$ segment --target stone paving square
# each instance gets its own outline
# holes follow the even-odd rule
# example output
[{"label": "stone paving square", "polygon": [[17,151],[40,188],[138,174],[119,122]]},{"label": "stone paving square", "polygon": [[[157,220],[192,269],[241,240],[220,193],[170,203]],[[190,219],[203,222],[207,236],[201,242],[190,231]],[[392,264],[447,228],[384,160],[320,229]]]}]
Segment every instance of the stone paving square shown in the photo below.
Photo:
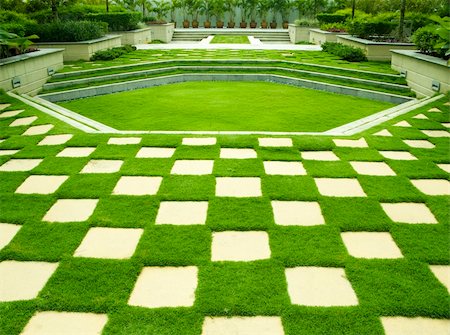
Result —
[{"label": "stone paving square", "polygon": [[66,143],[74,136],[70,134],[59,134],[57,135],[49,135],[47,136],[38,143],[39,146],[50,145],[61,145]]},{"label": "stone paving square", "polygon": [[45,215],[42,221],[55,222],[79,222],[88,220],[94,211],[98,203],[98,199],[58,199]]},{"label": "stone paving square", "polygon": [[131,176],[130,176],[122,176],[119,180],[114,189],[112,194],[117,195],[133,195],[137,196],[146,195],[156,195],[158,191],[162,181],[162,177]]},{"label": "stone paving square", "polygon": [[435,148],[435,145],[427,140],[403,140],[404,143],[413,148],[434,149],[432,148]]},{"label": "stone paving square", "polygon": [[428,112],[440,112],[438,113],[443,112],[438,108],[434,107],[434,108],[429,109]]},{"label": "stone paving square", "polygon": [[269,175],[305,175],[307,174],[301,162],[278,161],[263,161],[265,173]]},{"label": "stone paving square", "polygon": [[362,138],[357,140],[339,139],[333,139],[333,141],[337,147],[344,147],[363,148],[368,148],[368,145],[364,138]]},{"label": "stone paving square", "polygon": [[417,158],[415,156],[410,153],[406,151],[379,151],[380,154],[384,157],[388,159],[395,160],[417,160]]},{"label": "stone paving square", "polygon": [[378,132],[373,134],[374,136],[378,136],[391,137],[393,136],[392,133],[391,134],[388,130],[384,129],[385,130],[382,130]]},{"label": "stone paving square", "polygon": [[138,144],[140,143],[142,139],[139,137],[125,137],[121,138],[110,138],[107,143],[107,144],[114,145],[131,145]]},{"label": "stone paving square", "polygon": [[11,104],[0,104],[0,111],[5,109],[11,106]]},{"label": "stone paving square", "polygon": [[38,117],[34,116],[29,116],[31,117],[26,117],[17,119],[12,122],[9,126],[11,127],[24,126],[29,125],[38,119]]},{"label": "stone paving square", "polygon": [[438,223],[436,219],[432,213],[426,205],[422,203],[382,203],[381,205],[383,209],[391,220],[395,222],[401,223],[420,224],[420,223],[427,224],[433,224]]},{"label": "stone paving square", "polygon": [[74,254],[75,257],[85,257],[111,259],[126,259],[131,258],[135,251],[136,247],[143,232],[143,229],[119,228],[111,228],[95,227],[90,229],[77,249]]},{"label": "stone paving square", "polygon": [[18,115],[24,111],[25,110],[14,110],[12,111],[6,111],[0,114],[0,118],[4,118],[13,117]]},{"label": "stone paving square", "polygon": [[46,311],[44,312],[37,312],[30,320],[20,335],[55,335],[59,334],[70,335],[100,335],[108,320],[107,314],[80,313],[78,312],[60,312]]},{"label": "stone paving square", "polygon": [[420,317],[409,318],[407,317],[396,316],[394,317],[381,317],[382,324],[385,331],[385,335],[423,335],[427,334],[432,335],[448,335],[450,327],[450,320],[444,319],[435,319]]},{"label": "stone paving square", "polygon": [[195,299],[195,291],[197,287],[198,277],[198,271],[197,267],[191,266],[185,267],[144,267],[137,280],[128,302],[129,305],[151,308],[168,307],[189,307],[193,306]]},{"label": "stone paving square", "polygon": [[319,190],[319,193],[324,196],[343,197],[366,197],[366,195],[359,183],[358,179],[344,178],[314,178],[316,184]]},{"label": "stone paving square", "polygon": [[23,226],[19,225],[6,223],[0,223],[0,250],[10,243],[15,236],[21,228]]},{"label": "stone paving square", "polygon": [[67,147],[57,154],[56,157],[66,157],[70,158],[87,157],[92,154],[95,150],[97,148],[93,147]]},{"label": "stone paving square", "polygon": [[258,140],[260,148],[261,147],[292,147],[293,145],[292,139],[288,138],[259,138]]},{"label": "stone paving square", "polygon": [[239,231],[227,231],[223,232],[213,232],[212,239],[212,254],[211,261],[251,261],[271,258],[270,257],[271,253],[269,245],[269,237],[266,231],[247,231],[243,232]]},{"label": "stone paving square", "polygon": [[356,258],[377,259],[389,259],[402,258],[403,256],[400,250],[388,232],[342,232],[341,236],[346,247],[350,255]]},{"label": "stone paving square", "polygon": [[406,121],[401,121],[395,124],[394,125],[394,126],[401,127],[411,127],[411,124]]},{"label": "stone paving square", "polygon": [[419,179],[415,180],[410,180],[411,182],[418,190],[427,195],[435,196],[442,195],[450,195],[450,181],[443,179]]},{"label": "stone paving square", "polygon": [[3,150],[0,149],[0,156],[4,156],[13,155],[19,152],[21,150],[13,150],[9,149]]},{"label": "stone paving square", "polygon": [[185,225],[196,225],[205,224],[206,222],[208,207],[208,202],[204,201],[169,201],[167,202],[161,202],[156,219],[156,224]]},{"label": "stone paving square", "polygon": [[295,268],[287,268],[285,271],[290,299],[292,304],[307,306],[321,306],[325,307],[338,306],[353,306],[358,305],[358,300],[349,281],[347,280],[344,269],[340,268],[314,267],[297,267]]},{"label": "stone paving square", "polygon": [[326,224],[324,220],[319,203],[315,202],[289,201],[273,201],[271,202],[274,214],[274,219],[276,224],[284,226],[298,225],[299,226],[308,226],[321,225]]},{"label": "stone paving square", "polygon": [[396,174],[386,163],[382,162],[359,162],[353,161],[355,162],[350,162],[350,163],[355,171],[359,174],[363,175],[380,176],[395,176]]},{"label": "stone paving square", "polygon": [[178,175],[207,175],[212,173],[214,164],[214,160],[176,160],[171,170],[171,174]]},{"label": "stone paving square", "polygon": [[41,159],[11,159],[8,161],[0,166],[0,172],[21,172],[30,171],[37,167],[43,160]]},{"label": "stone paving square", "polygon": [[425,115],[423,114],[419,114],[413,117],[411,118],[415,119],[427,119],[429,118]]},{"label": "stone paving square", "polygon": [[15,193],[24,194],[52,194],[70,177],[66,176],[35,175],[31,175],[18,187]]},{"label": "stone paving square", "polygon": [[450,173],[450,164],[437,164],[438,167],[443,170],[447,172],[448,173]]},{"label": "stone paving square", "polygon": [[22,135],[25,136],[29,136],[40,135],[45,134],[51,130],[54,126],[50,124],[46,125],[41,125],[33,126],[27,129]]},{"label": "stone paving square", "polygon": [[84,167],[81,171],[80,173],[88,174],[93,173],[97,174],[98,173],[115,173],[119,171],[124,161],[120,160],[90,160]]},{"label": "stone paving square", "polygon": [[235,316],[231,317],[205,317],[202,330],[202,335],[285,335],[280,317],[274,316],[264,316],[242,317]]},{"label": "stone paving square", "polygon": [[175,148],[170,148],[150,147],[142,147],[138,152],[136,155],[136,158],[168,158],[172,157],[175,151]]},{"label": "stone paving square", "polygon": [[450,265],[429,265],[430,269],[437,279],[446,287],[450,295]]},{"label": "stone paving square", "polygon": [[212,138],[208,138],[204,137],[206,138],[183,138],[182,143],[182,145],[195,146],[207,146],[214,145],[217,143],[217,139],[213,137]]},{"label": "stone paving square", "polygon": [[255,150],[254,149],[242,148],[221,148],[220,151],[220,158],[223,159],[252,159],[257,158],[257,154]]},{"label": "stone paving square", "polygon": [[58,263],[11,261],[0,262],[0,302],[4,302],[24,300],[30,300],[36,298],[58,266]]},{"label": "stone paving square", "polygon": [[339,157],[334,154],[334,152],[330,151],[304,151],[300,153],[303,160],[328,161],[340,161]]},{"label": "stone paving square", "polygon": [[223,197],[258,197],[262,196],[261,186],[261,182],[260,178],[252,177],[217,177],[216,180],[216,196]]},{"label": "stone paving square", "polygon": [[446,130],[422,130],[422,134],[423,133],[428,136],[434,138],[438,138],[445,137],[443,138],[450,137],[450,132]]}]

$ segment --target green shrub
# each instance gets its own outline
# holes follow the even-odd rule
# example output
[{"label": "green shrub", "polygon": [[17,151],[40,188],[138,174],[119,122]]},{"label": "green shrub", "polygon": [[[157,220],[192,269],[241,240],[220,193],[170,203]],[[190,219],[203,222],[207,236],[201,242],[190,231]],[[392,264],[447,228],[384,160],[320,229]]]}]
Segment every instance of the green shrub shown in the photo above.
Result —
[{"label": "green shrub", "polygon": [[100,38],[106,34],[107,30],[107,24],[102,22],[80,21],[58,21],[56,22],[29,26],[27,32],[29,34],[37,34],[42,42],[77,42]]},{"label": "green shrub", "polygon": [[330,23],[326,24],[322,24],[320,27],[320,29],[324,31],[335,32],[346,32],[347,30],[347,24],[343,23]]},{"label": "green shrub", "polygon": [[123,55],[133,51],[136,50],[136,46],[126,45],[124,46],[118,47],[110,49],[99,51],[94,54],[91,58],[92,61],[103,60],[112,60],[117,58]]},{"label": "green shrub", "polygon": [[35,23],[35,21],[31,20],[23,14],[18,13],[11,11],[0,11],[0,28],[4,30],[22,37],[25,36],[27,26]]},{"label": "green shrub", "polygon": [[344,60],[351,62],[358,62],[367,61],[367,58],[364,53],[362,49],[349,46],[334,42],[326,42],[322,44],[322,51],[335,55]]},{"label": "green shrub", "polygon": [[346,14],[339,14],[333,13],[335,14],[325,13],[320,13],[322,14],[317,14],[316,18],[321,24],[332,23],[342,23],[346,21],[349,16]]},{"label": "green shrub", "polygon": [[84,17],[88,20],[104,22],[108,23],[109,31],[127,31],[137,29],[142,18],[142,14],[138,12],[117,12],[115,13],[94,13],[88,14]]},{"label": "green shrub", "polygon": [[391,16],[384,15],[380,15],[375,17],[369,17],[357,18],[349,22],[348,27],[348,32],[352,35],[362,38],[366,39],[372,37],[382,37],[389,36],[398,25],[398,22]]},{"label": "green shrub", "polygon": [[447,50],[441,47],[442,44],[445,44],[446,40],[441,37],[438,32],[439,26],[435,25],[431,25],[424,27],[420,28],[413,34],[412,39],[416,45],[419,51],[425,54],[438,56],[439,57],[444,58]]},{"label": "green shrub", "polygon": [[295,25],[305,27],[317,27],[319,24],[317,20],[316,20],[299,19],[294,21]]}]

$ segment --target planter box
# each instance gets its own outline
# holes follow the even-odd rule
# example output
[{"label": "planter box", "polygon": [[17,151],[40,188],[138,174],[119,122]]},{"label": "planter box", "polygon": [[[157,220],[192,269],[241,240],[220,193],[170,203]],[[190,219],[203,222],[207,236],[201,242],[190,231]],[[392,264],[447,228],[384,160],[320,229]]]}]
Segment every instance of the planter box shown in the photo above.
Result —
[{"label": "planter box", "polygon": [[363,49],[366,55],[369,60],[380,61],[391,61],[391,56],[390,49],[401,50],[415,50],[416,48],[414,44],[410,43],[392,43],[376,42],[347,35],[337,35],[337,42],[356,47]]},{"label": "planter box", "polygon": [[437,93],[447,93],[450,89],[450,69],[445,60],[422,54],[416,51],[400,50],[392,50],[392,63],[391,65],[394,70],[405,73],[408,86],[420,97],[427,96],[431,96]]},{"label": "planter box", "polygon": [[337,42],[337,36],[340,35],[348,35],[347,33],[339,32],[331,32],[325,31],[318,29],[311,29],[310,32],[309,38],[309,42],[314,43],[312,44],[320,45],[326,42]]},{"label": "planter box", "polygon": [[151,28],[142,28],[144,29],[140,29],[129,31],[125,31],[113,32],[114,35],[121,35],[121,44],[123,45],[127,45],[145,44],[152,41],[151,40],[152,36],[152,32]]},{"label": "planter box", "polygon": [[167,43],[171,42],[174,32],[174,23],[168,23],[164,24],[150,24],[149,26],[152,32],[152,40],[158,40]]},{"label": "planter box", "polygon": [[107,36],[98,39],[78,42],[54,42],[36,43],[36,46],[40,48],[61,48],[65,49],[63,55],[65,61],[88,60],[95,52],[115,47],[121,46],[121,35],[105,35]]},{"label": "planter box", "polygon": [[50,77],[50,75],[63,67],[63,49],[42,49],[37,51],[0,60],[0,88],[9,91],[13,90],[18,93],[23,94],[23,93],[33,95],[37,94],[45,83]]},{"label": "planter box", "polygon": [[294,24],[289,24],[288,29],[290,39],[291,43],[295,44],[302,41],[309,41],[310,31],[311,27],[299,26],[298,26]]}]

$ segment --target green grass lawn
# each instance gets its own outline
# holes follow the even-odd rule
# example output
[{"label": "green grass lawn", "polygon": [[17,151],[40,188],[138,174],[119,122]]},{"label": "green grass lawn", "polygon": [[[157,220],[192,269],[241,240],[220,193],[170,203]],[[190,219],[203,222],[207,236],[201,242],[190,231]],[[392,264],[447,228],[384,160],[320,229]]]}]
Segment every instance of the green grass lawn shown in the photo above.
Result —
[{"label": "green grass lawn", "polygon": [[313,131],[318,132],[325,131],[393,106],[392,104],[353,97],[271,83],[239,82],[191,82],[156,87],[77,100],[61,103],[62,106],[117,129],[124,130],[204,130],[244,131]]},{"label": "green grass lawn", "polygon": [[250,43],[247,36],[241,36],[221,35],[215,35],[213,39],[212,39],[210,43],[213,44],[248,44]]}]

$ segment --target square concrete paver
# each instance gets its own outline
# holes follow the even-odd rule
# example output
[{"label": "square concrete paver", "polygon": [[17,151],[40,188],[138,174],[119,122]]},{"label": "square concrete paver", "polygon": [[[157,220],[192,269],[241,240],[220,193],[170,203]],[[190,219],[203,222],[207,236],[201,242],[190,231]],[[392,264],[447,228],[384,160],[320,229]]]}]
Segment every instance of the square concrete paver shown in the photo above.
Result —
[{"label": "square concrete paver", "polygon": [[29,125],[38,119],[38,117],[34,116],[30,116],[32,117],[28,117],[20,118],[15,120],[9,125],[10,127],[23,126]]},{"label": "square concrete paver", "polygon": [[125,259],[129,258],[133,255],[140,238],[143,232],[143,229],[120,228],[111,228],[95,227],[90,229],[77,249],[74,254],[74,256],[79,257],[102,258],[109,259]]},{"label": "square concrete paver", "polygon": [[16,301],[23,300],[30,300],[36,298],[58,266],[58,263],[36,262],[2,261],[4,262],[0,262],[0,302]]},{"label": "square concrete paver", "polygon": [[120,138],[110,138],[107,143],[107,144],[114,145],[131,145],[138,144],[140,143],[142,139],[139,137],[124,137]]},{"label": "square concrete paver", "polygon": [[88,220],[94,211],[98,203],[98,199],[58,199],[55,203],[44,216],[43,221],[54,222],[79,222]]},{"label": "square concrete paver", "polygon": [[4,150],[0,149],[0,156],[6,156],[13,155],[19,152],[21,150],[14,150],[8,149]]},{"label": "square concrete paver", "polygon": [[175,148],[150,147],[142,147],[138,152],[136,156],[136,158],[168,158],[172,157],[175,151]]},{"label": "square concrete paver", "polygon": [[428,224],[433,224],[438,223],[436,219],[432,213],[427,206],[423,203],[382,203],[381,205],[383,209],[392,221],[400,223],[421,224],[419,223]]},{"label": "square concrete paver", "polygon": [[3,172],[21,172],[30,171],[37,167],[43,160],[41,159],[11,159],[8,161],[0,166],[0,171]]},{"label": "square concrete paver", "polygon": [[441,122],[442,126],[447,127],[445,128],[450,128],[450,122]]},{"label": "square concrete paver", "polygon": [[204,201],[169,201],[167,202],[161,202],[156,219],[156,224],[185,225],[190,225],[205,224],[206,222],[208,207],[208,202]]},{"label": "square concrete paver", "polygon": [[90,160],[84,167],[81,171],[80,173],[90,174],[90,173],[94,174],[99,173],[115,173],[119,171],[124,161],[120,160]]},{"label": "square concrete paver", "polygon": [[176,160],[171,170],[171,174],[180,175],[204,175],[211,174],[213,170],[214,162],[213,160]]},{"label": "square concrete paver", "polygon": [[276,224],[286,226],[295,225],[304,226],[308,226],[321,225],[325,223],[321,210],[319,203],[315,202],[289,201],[273,201],[271,202],[274,214],[274,219]]},{"label": "square concrete paver", "polygon": [[6,111],[0,114],[0,118],[4,118],[13,117],[18,115],[24,111],[25,110],[14,110],[12,111]]},{"label": "square concrete paver", "polygon": [[438,195],[450,195],[450,181],[443,179],[419,179],[415,180],[410,180],[413,185],[423,193],[427,195],[437,196]]},{"label": "square concrete paver", "polygon": [[419,317],[412,318],[396,316],[394,317],[381,317],[381,321],[386,335],[449,335],[450,331],[450,320],[446,319],[435,319]]},{"label": "square concrete paver", "polygon": [[18,187],[15,193],[26,194],[52,194],[70,177],[66,176],[62,176],[36,175],[31,175]]},{"label": "square concrete paver", "polygon": [[217,143],[217,139],[213,137],[209,138],[205,137],[203,138],[183,138],[182,143],[183,145],[194,146],[207,146],[214,145]]},{"label": "square concrete paver", "polygon": [[301,162],[274,161],[263,161],[265,173],[269,175],[305,175],[307,174]]},{"label": "square concrete paver", "polygon": [[1,103],[0,106],[0,111],[5,109],[11,106],[11,104],[9,104]]},{"label": "square concrete paver", "polygon": [[14,237],[21,228],[23,226],[19,225],[12,224],[6,223],[0,223],[0,250],[2,249],[11,242]]},{"label": "square concrete paver", "polygon": [[401,121],[395,124],[394,125],[394,126],[401,127],[411,127],[411,124],[406,121]]},{"label": "square concrete paver", "polygon": [[413,117],[411,118],[415,119],[427,119],[429,118],[425,115],[423,114],[419,114]]},{"label": "square concrete paver", "polygon": [[156,195],[158,191],[162,181],[162,177],[131,176],[122,176],[119,180],[114,189],[112,194],[117,195],[134,195],[138,196],[145,195]]},{"label": "square concrete paver", "polygon": [[339,157],[335,155],[332,151],[304,151],[300,153],[303,160],[328,161],[339,161]]},{"label": "square concrete paver", "polygon": [[350,162],[350,163],[355,171],[359,174],[363,175],[382,176],[394,176],[396,175],[394,171],[387,164],[383,162],[359,162],[353,161],[355,162]]},{"label": "square concrete paver", "polygon": [[319,190],[320,194],[325,196],[344,197],[366,197],[366,195],[359,183],[358,179],[342,178],[314,178],[315,182]]},{"label": "square concrete paver", "polygon": [[378,259],[394,259],[403,257],[400,250],[388,232],[345,232],[340,234],[350,255],[357,258]]},{"label": "square concrete paver", "polygon": [[382,130],[378,132],[373,134],[375,136],[391,137],[393,136],[388,130],[384,129],[385,130]]},{"label": "square concrete paver", "polygon": [[254,149],[244,148],[221,148],[220,151],[220,158],[223,159],[252,159],[257,158],[257,154],[255,150]]},{"label": "square concrete paver", "polygon": [[74,136],[70,134],[61,134],[57,135],[49,135],[47,136],[38,143],[39,146],[50,145],[60,145],[64,144],[70,140],[70,139]]},{"label": "square concrete paver", "polygon": [[285,271],[290,299],[292,304],[307,306],[351,306],[358,305],[358,300],[349,281],[347,280],[344,269],[340,268],[312,267],[298,267],[294,268],[287,268]]},{"label": "square concrete paver", "polygon": [[446,137],[450,137],[450,132],[447,130],[422,130],[422,134],[423,133],[428,136],[434,138]]},{"label": "square concrete paver", "polygon": [[429,265],[430,269],[438,280],[446,287],[450,295],[450,265]]},{"label": "square concrete paver", "polygon": [[235,317],[205,317],[202,330],[202,335],[285,335],[280,317],[274,316]]},{"label": "square concrete paver", "polygon": [[129,305],[151,308],[168,307],[188,307],[193,306],[195,299],[195,293],[197,286],[198,278],[198,271],[197,267],[191,266],[186,267],[144,267],[137,280],[128,302]]},{"label": "square concrete paver", "polygon": [[254,177],[217,177],[216,180],[216,196],[223,197],[258,197],[262,196],[261,186],[261,182],[260,178]]},{"label": "square concrete paver", "polygon": [[427,140],[403,140],[404,143],[413,148],[434,149],[432,148],[435,148],[435,145]]},{"label": "square concrete paver", "polygon": [[428,112],[440,112],[438,113],[443,112],[438,108],[434,108],[436,107],[429,109]]},{"label": "square concrete paver", "polygon": [[26,136],[30,136],[39,135],[45,134],[51,130],[54,126],[50,124],[46,124],[48,125],[41,125],[33,126],[27,129],[22,135]]},{"label": "square concrete paver", "polygon": [[93,147],[67,147],[57,154],[56,157],[69,157],[73,158],[78,157],[87,157],[92,154],[95,150],[97,148]]},{"label": "square concrete paver", "polygon": [[388,159],[395,160],[416,160],[418,159],[409,152],[405,151],[379,151],[380,154],[384,157]]},{"label": "square concrete paver", "polygon": [[258,140],[260,148],[261,147],[292,147],[293,145],[292,139],[288,138],[259,138]]},{"label": "square concrete paver", "polygon": [[366,148],[369,146],[368,145],[364,138],[362,138],[357,140],[339,139],[333,139],[333,141],[337,147],[345,147],[362,148]]},{"label": "square concrete paver", "polygon": [[446,163],[442,164],[437,164],[438,167],[444,171],[448,173],[450,173],[450,164],[445,164]]},{"label": "square concrete paver", "polygon": [[251,261],[271,258],[270,257],[271,253],[269,245],[269,237],[267,232],[259,231],[248,231],[244,232],[232,231],[227,231],[225,232],[213,232],[212,239],[212,261]]},{"label": "square concrete paver", "polygon": [[107,314],[80,313],[76,312],[60,312],[46,311],[44,312],[37,312],[30,320],[20,335],[55,335],[59,334],[70,335],[100,335],[108,320]]}]

